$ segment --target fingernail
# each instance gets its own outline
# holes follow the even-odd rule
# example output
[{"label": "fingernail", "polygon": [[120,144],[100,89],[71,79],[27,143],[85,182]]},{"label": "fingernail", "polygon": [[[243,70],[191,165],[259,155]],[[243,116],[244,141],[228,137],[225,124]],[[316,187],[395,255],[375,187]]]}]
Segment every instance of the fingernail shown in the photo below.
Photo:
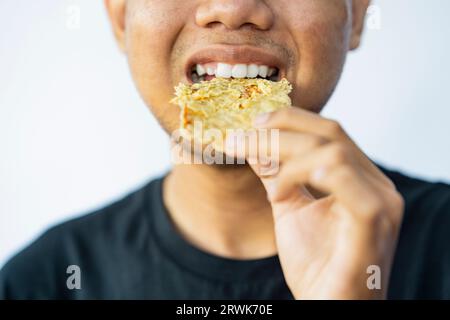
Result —
[{"label": "fingernail", "polygon": [[264,125],[268,120],[270,116],[270,113],[263,113],[258,115],[254,118],[254,119],[253,123],[256,127]]}]

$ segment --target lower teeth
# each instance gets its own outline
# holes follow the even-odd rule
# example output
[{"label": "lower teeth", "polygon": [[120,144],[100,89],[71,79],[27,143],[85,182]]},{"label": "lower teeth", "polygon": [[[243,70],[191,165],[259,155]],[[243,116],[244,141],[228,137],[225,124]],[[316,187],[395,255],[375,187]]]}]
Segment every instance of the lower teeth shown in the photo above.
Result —
[{"label": "lower teeth", "polygon": [[[196,83],[203,81],[205,81],[205,76],[199,76],[196,71],[192,72],[191,77],[193,82]],[[279,81],[278,72],[273,75],[269,77],[264,78],[258,75],[256,78],[257,79],[264,79],[272,81]],[[246,77],[245,79],[251,79]],[[213,77],[215,77],[214,75]]]}]

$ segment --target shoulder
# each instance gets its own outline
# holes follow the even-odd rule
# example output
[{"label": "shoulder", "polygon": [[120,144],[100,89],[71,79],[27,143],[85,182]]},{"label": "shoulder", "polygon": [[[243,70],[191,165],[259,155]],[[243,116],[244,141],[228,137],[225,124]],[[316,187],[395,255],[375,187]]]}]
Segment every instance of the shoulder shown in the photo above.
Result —
[{"label": "shoulder", "polygon": [[432,205],[436,210],[443,206],[448,206],[450,203],[450,185],[442,181],[430,181],[406,175],[398,171],[388,169],[382,166],[378,166],[394,183],[399,191],[405,198],[406,205],[415,206],[427,206]]},{"label": "shoulder", "polygon": [[[382,170],[393,182],[400,193],[404,198],[405,204],[404,220],[402,226],[402,236],[409,236],[415,238],[422,238],[423,241],[436,241],[441,237],[445,237],[450,240],[449,227],[450,229],[450,185],[441,181],[429,181],[409,176],[397,171],[387,169],[383,167],[379,166]],[[411,234],[406,234],[405,231],[411,231]],[[449,240],[448,244],[450,250],[450,241]],[[413,235],[412,230],[416,231]]]},{"label": "shoulder", "polygon": [[50,228],[24,249],[7,262],[0,271],[0,299],[43,299],[70,298],[65,290],[67,274],[66,270],[71,265],[77,265],[91,270],[96,268],[98,263],[107,263],[109,259],[114,259],[110,252],[116,252],[115,248],[121,248],[127,243],[142,236],[148,230],[143,222],[143,213],[147,211],[151,191],[158,178],[139,188],[120,199],[95,211],[59,224]]},{"label": "shoulder", "polygon": [[445,222],[450,223],[450,185],[442,181],[430,181],[406,175],[398,171],[392,170],[379,166],[380,169],[392,180],[400,194],[403,196],[405,203],[405,223],[415,223],[419,221],[431,223],[433,221]]},{"label": "shoulder", "polygon": [[425,298],[450,299],[450,278],[448,274],[450,266],[450,185],[441,181],[429,181],[405,175],[399,172],[380,167],[385,174],[392,180],[403,197],[405,202],[405,209],[392,272],[391,287],[391,298]]}]

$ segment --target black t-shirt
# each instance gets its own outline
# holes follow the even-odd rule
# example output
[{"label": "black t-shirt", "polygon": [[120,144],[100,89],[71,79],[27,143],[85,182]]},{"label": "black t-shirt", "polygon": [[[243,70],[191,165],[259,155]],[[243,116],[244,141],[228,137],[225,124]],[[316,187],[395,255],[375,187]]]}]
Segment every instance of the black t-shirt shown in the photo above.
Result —
[{"label": "black t-shirt", "polygon": [[[163,203],[161,189],[164,178],[158,178],[120,200],[95,212],[59,225],[48,230],[33,243],[8,262],[0,272],[0,298],[7,299],[293,299],[286,285],[277,256],[253,260],[236,260],[219,257],[203,252],[189,244],[176,232]],[[388,297],[394,299],[435,298],[450,299],[450,186],[442,183],[432,183],[408,177],[382,168],[385,173],[393,181],[407,203],[389,286]],[[67,280],[74,272],[66,269],[72,265],[79,266],[81,289],[68,289]]]}]

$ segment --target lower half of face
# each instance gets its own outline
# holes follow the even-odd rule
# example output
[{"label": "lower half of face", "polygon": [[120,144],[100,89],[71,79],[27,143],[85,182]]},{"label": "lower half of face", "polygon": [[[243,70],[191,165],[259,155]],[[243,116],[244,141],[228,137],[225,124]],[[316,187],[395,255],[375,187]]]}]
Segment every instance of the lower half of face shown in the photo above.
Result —
[{"label": "lower half of face", "polygon": [[347,0],[245,0],[229,2],[218,0],[130,0],[126,5],[125,48],[133,78],[143,99],[166,131],[171,132],[179,126],[179,107],[168,103],[174,94],[174,86],[181,82],[188,83],[211,79],[216,76],[227,77],[255,77],[268,78],[275,81],[285,76],[293,86],[291,96],[293,105],[310,111],[319,112],[327,102],[339,79],[348,49],[351,29],[351,6]]}]

